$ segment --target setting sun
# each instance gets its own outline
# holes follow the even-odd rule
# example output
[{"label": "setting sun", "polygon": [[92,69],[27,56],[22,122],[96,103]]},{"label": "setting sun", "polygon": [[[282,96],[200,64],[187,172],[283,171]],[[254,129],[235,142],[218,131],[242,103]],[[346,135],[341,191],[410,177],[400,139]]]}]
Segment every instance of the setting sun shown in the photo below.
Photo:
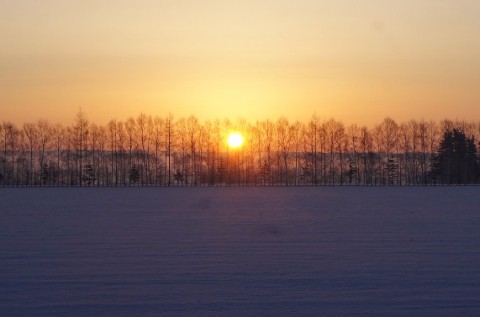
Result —
[{"label": "setting sun", "polygon": [[243,142],[243,136],[238,133],[231,133],[228,138],[228,145],[232,148],[236,148],[242,146]]}]

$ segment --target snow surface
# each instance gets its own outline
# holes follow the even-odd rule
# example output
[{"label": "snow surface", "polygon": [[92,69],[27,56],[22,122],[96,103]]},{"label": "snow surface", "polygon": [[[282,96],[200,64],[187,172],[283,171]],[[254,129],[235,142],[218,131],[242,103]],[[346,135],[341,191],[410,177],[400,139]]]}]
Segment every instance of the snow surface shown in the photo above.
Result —
[{"label": "snow surface", "polygon": [[0,316],[405,316],[480,316],[480,187],[381,187],[257,188],[58,188],[0,189]]}]

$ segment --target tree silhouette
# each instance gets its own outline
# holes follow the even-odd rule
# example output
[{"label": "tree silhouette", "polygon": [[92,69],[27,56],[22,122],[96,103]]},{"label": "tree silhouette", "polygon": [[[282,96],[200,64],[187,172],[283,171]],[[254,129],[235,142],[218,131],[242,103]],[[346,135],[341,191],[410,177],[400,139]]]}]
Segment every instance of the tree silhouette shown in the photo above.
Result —
[{"label": "tree silhouette", "polygon": [[133,164],[131,168],[130,167],[129,180],[130,183],[137,184],[140,180],[140,173],[138,169],[137,165]]},{"label": "tree silhouette", "polygon": [[[53,125],[45,120],[22,124],[20,130],[11,122],[0,122],[0,181],[3,186],[82,186],[86,185],[105,186],[127,186],[131,184],[147,186],[282,185],[424,185],[436,183],[451,184],[470,184],[479,182],[479,165],[476,140],[480,134],[480,122],[473,122],[444,120],[440,122],[412,120],[398,123],[388,117],[372,128],[353,124],[346,126],[340,121],[314,116],[306,122],[289,123],[287,118],[249,122],[243,119],[235,121],[219,120],[201,122],[193,116],[175,119],[172,115],[153,117],[144,114],[124,120],[112,120],[104,126],[88,122],[84,113],[80,111],[76,116],[73,125]],[[231,150],[226,143],[226,136],[234,130],[242,133],[245,142],[242,148]]]},{"label": "tree silhouette", "polygon": [[435,158],[435,163],[433,169],[434,175],[439,178],[442,184],[468,184],[473,183],[477,180],[478,168],[478,163],[477,150],[473,136],[468,138],[462,130],[455,128],[454,129],[445,131],[439,145],[439,150]]}]

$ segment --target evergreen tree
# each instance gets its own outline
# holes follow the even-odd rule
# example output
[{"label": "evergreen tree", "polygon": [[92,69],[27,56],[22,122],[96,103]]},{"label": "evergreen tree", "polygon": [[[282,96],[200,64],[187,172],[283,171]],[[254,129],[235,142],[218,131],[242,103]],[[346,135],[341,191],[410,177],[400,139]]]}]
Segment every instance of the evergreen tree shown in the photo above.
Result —
[{"label": "evergreen tree", "polygon": [[184,177],[184,176],[181,170],[179,169],[177,169],[175,175],[174,173],[174,178],[177,183],[183,183]]},{"label": "evergreen tree", "polygon": [[388,185],[395,185],[396,181],[398,178],[398,163],[396,159],[393,155],[389,155],[388,159],[387,160],[387,171],[388,181]]},{"label": "evergreen tree", "polygon": [[442,184],[467,184],[477,182],[478,166],[477,148],[473,137],[468,138],[462,130],[458,129],[454,129],[445,131],[439,147],[439,151],[433,161],[434,165],[432,169],[433,174],[437,177]]},{"label": "evergreen tree", "polygon": [[466,160],[468,173],[467,172],[468,179],[467,177],[467,182],[471,184],[472,183],[476,183],[479,179],[479,159],[477,153],[477,148],[476,146],[474,137],[473,136],[467,139],[467,156]]},{"label": "evergreen tree", "polygon": [[352,185],[353,182],[356,177],[358,177],[358,171],[355,164],[354,160],[350,158],[349,161],[348,168],[349,166],[348,173],[348,177],[349,185]]},{"label": "evergreen tree", "polygon": [[43,185],[47,184],[51,176],[50,174],[50,170],[47,164],[43,164],[41,168],[41,176],[40,176],[42,184]]},{"label": "evergreen tree", "polygon": [[131,183],[138,183],[140,179],[140,173],[136,165],[134,164],[133,164],[130,170],[130,172],[129,179]]},{"label": "evergreen tree", "polygon": [[270,176],[271,172],[271,168],[269,163],[268,163],[266,159],[261,166],[260,173],[260,175],[264,185],[265,185],[267,181]]},{"label": "evergreen tree", "polygon": [[220,157],[217,169],[217,177],[220,184],[221,184],[224,182],[226,174],[226,166],[225,161],[223,157]]},{"label": "evergreen tree", "polygon": [[85,184],[89,186],[96,181],[95,170],[92,164],[88,164],[86,165],[85,165],[82,177],[82,180]]}]

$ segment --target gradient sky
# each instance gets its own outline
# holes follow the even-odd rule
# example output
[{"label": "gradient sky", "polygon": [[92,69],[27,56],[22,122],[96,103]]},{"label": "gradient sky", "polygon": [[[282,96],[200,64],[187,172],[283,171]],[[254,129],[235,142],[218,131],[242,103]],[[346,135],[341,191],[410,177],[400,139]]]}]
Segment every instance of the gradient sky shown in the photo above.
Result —
[{"label": "gradient sky", "polygon": [[364,124],[376,123],[388,115],[400,121],[410,119],[480,119],[480,0],[410,0],[398,1],[376,0],[348,1],[294,0],[201,0],[74,1],[58,0],[0,0],[0,121],[8,120],[18,123],[40,119],[70,123],[80,106],[92,122],[104,123],[113,118],[122,119],[141,113],[164,116],[170,112],[176,116],[195,115],[201,119],[217,118],[274,119],[283,116],[293,119],[305,120],[315,113],[319,116]]}]

